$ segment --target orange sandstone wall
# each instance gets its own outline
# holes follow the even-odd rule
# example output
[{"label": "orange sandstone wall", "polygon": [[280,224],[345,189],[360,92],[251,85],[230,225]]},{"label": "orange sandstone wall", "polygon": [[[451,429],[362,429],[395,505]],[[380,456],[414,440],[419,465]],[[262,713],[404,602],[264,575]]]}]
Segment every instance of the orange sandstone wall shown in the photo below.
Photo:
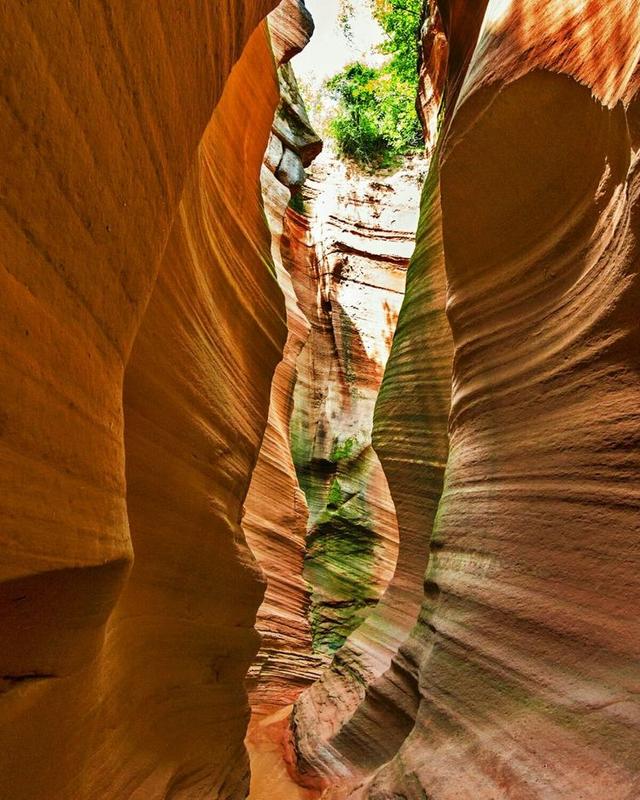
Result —
[{"label": "orange sandstone wall", "polygon": [[48,2],[4,4],[1,53],[0,278],[2,282],[0,455],[2,564],[0,575],[0,796],[18,800],[91,800],[244,796],[248,776],[242,741],[248,713],[242,678],[258,644],[252,623],[264,586],[239,530],[241,508],[266,421],[271,376],[285,340],[284,305],[274,275],[259,191],[260,166],[279,96],[266,28],[258,29],[222,90],[252,31],[273,2],[169,3],[94,2],[73,4]]},{"label": "orange sandstone wall", "polygon": [[[381,682],[370,685],[361,707],[327,746],[314,752],[306,719],[295,718],[298,754],[327,787],[326,797],[456,800],[631,800],[640,794],[638,631],[639,414],[638,129],[640,14],[631,0],[515,0],[473,4],[442,0],[434,35],[448,38],[432,61],[445,76],[434,74],[431,90],[445,98],[445,112],[422,210],[434,225],[422,225],[405,301],[377,408],[375,442],[389,480],[401,530],[408,524],[429,539],[426,491],[436,477],[433,444],[442,428],[392,399],[421,395],[412,388],[432,381],[426,399],[444,398],[428,335],[421,351],[402,338],[431,307],[447,310],[453,356],[448,458],[432,536],[422,604],[416,625]],[[417,261],[420,248],[430,242],[427,253],[441,262],[431,285],[420,278],[432,260]]]},{"label": "orange sandstone wall", "polygon": [[640,42],[640,20],[636,4],[614,0],[590,3],[489,3],[479,44],[447,126],[440,160],[444,247],[448,284],[448,314],[455,342],[449,461],[432,546],[421,625],[429,651],[420,668],[420,704],[415,727],[392,762],[377,774],[367,793],[416,793],[415,785],[435,798],[633,798],[639,792],[638,640],[638,495],[631,476],[638,474],[638,321],[631,309],[638,306],[637,165],[626,109],[635,92]]},{"label": "orange sandstone wall", "polygon": [[320,661],[311,652],[311,635],[308,619],[309,589],[302,575],[308,511],[304,495],[299,486],[291,454],[289,426],[293,405],[294,388],[297,378],[296,361],[308,335],[309,322],[299,306],[288,269],[290,246],[287,218],[292,194],[299,192],[305,177],[305,168],[322,148],[322,142],[312,128],[288,60],[307,45],[313,31],[313,21],[301,0],[285,0],[269,15],[268,22],[275,56],[280,65],[278,71],[280,98],[261,174],[262,193],[272,241],[271,246],[277,279],[285,297],[287,337],[282,360],[274,373],[267,426],[245,503],[243,527],[247,540],[263,571],[267,584],[264,601],[259,610],[256,626],[262,637],[261,648],[249,673],[248,684],[254,721],[292,703],[302,689],[317,677]]}]

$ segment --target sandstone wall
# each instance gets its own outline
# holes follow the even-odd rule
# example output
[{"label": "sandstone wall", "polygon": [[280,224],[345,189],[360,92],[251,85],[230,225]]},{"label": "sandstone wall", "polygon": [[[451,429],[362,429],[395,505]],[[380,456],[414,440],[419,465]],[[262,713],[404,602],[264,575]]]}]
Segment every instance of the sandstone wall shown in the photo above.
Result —
[{"label": "sandstone wall", "polygon": [[1,82],[2,112],[0,279],[3,287],[0,320],[2,404],[1,422],[2,564],[0,578],[0,796],[18,800],[102,800],[141,797],[244,797],[247,768],[242,741],[248,713],[242,679],[258,643],[252,624],[264,585],[239,531],[241,508],[266,421],[271,376],[285,340],[284,305],[274,274],[259,192],[260,167],[279,94],[266,28],[256,31],[227,84],[229,73],[271,2],[173,3],[70,3],[4,3]]},{"label": "sandstone wall", "polygon": [[398,535],[394,509],[378,459],[370,446],[373,410],[403,294],[407,259],[413,244],[413,228],[417,211],[415,196],[420,182],[418,161],[386,179],[359,175],[330,154],[315,163],[305,188],[305,215],[309,228],[305,235],[310,245],[294,264],[293,282],[311,325],[311,334],[299,358],[292,428],[292,448],[298,476],[306,495],[310,511],[305,574],[312,588],[311,618],[315,649],[332,655],[368,614],[388,583],[395,565]]},{"label": "sandstone wall", "polygon": [[629,310],[638,303],[637,178],[625,104],[633,97],[640,40],[637,8],[626,2],[599,2],[587,6],[576,3],[489,3],[480,41],[447,128],[441,159],[443,234],[448,282],[448,312],[455,344],[449,463],[432,548],[422,619],[429,652],[420,669],[421,700],[416,725],[393,762],[378,775],[368,793],[384,790],[419,796],[416,784],[435,797],[630,798],[638,794],[637,609],[638,495],[628,477],[638,469],[637,408],[638,327]]},{"label": "sandstone wall", "polygon": [[245,503],[243,526],[247,541],[262,568],[267,584],[264,600],[259,609],[256,626],[261,636],[261,647],[250,668],[247,683],[252,714],[246,740],[251,762],[251,798],[262,800],[273,797],[307,800],[316,795],[296,785],[289,775],[283,758],[283,740],[289,708],[301,691],[318,677],[323,660],[313,653],[308,615],[309,589],[303,575],[308,511],[305,498],[298,484],[290,447],[290,422],[297,373],[296,361],[309,332],[309,324],[298,303],[290,276],[291,245],[288,218],[291,196],[299,193],[305,178],[305,170],[323,145],[309,122],[289,59],[306,45],[313,31],[313,21],[301,0],[285,0],[268,16],[269,25],[278,71],[280,99],[262,169],[261,181],[265,210],[272,237],[272,253],[279,285],[285,296],[287,333],[283,357],[274,374],[266,430]]},{"label": "sandstone wall", "polygon": [[423,577],[427,562],[429,538],[440,495],[447,452],[447,417],[449,405],[451,365],[451,337],[444,313],[444,273],[437,185],[432,171],[424,189],[415,250],[406,277],[407,291],[398,321],[390,357],[377,400],[374,444],[381,457],[396,510],[400,538],[397,562],[391,582],[377,608],[349,639],[319,683],[302,696],[295,709],[296,763],[304,781],[335,786],[337,774],[347,783],[373,769],[391,755],[410,730],[417,705],[417,662],[409,652],[392,664],[392,659],[415,625],[423,595]]},{"label": "sandstone wall", "polygon": [[[327,749],[305,749],[304,731],[295,730],[306,763],[332,787],[326,797],[547,800],[609,797],[630,800],[640,792],[638,676],[638,493],[633,477],[638,472],[638,99],[640,20],[635,4],[622,0],[587,2],[496,1],[488,3],[438,2],[439,29],[446,38],[446,77],[434,77],[446,107],[422,210],[435,224],[421,229],[420,242],[434,242],[442,264],[433,277],[447,292],[419,297],[420,278],[408,288],[401,318],[409,330],[430,305],[447,310],[453,346],[448,456],[418,623],[381,684],[372,686],[357,712]],[[389,398],[406,396],[416,376],[435,377],[428,338],[423,352],[404,346],[399,326],[377,408],[375,438],[396,504],[400,524],[416,498],[413,521],[427,538],[430,531],[423,492],[430,481],[413,462],[434,453],[425,432],[436,430],[427,420],[402,416]],[[410,275],[426,275],[426,260]]]},{"label": "sandstone wall", "polygon": [[262,637],[262,646],[249,673],[249,686],[254,719],[270,714],[292,703],[303,688],[317,678],[321,661],[312,652],[311,633],[308,619],[309,591],[303,572],[308,511],[304,494],[299,487],[290,447],[290,424],[297,373],[296,362],[309,333],[309,323],[298,303],[290,275],[291,246],[288,216],[292,195],[300,192],[305,179],[305,168],[321,150],[322,143],[310,123],[288,60],[306,46],[313,32],[313,21],[301,0],[285,0],[268,18],[275,56],[280,65],[278,70],[280,98],[261,174],[262,191],[272,242],[272,251],[278,282],[284,294],[288,334],[281,363],[277,367],[272,385],[268,421],[259,456],[246,499],[243,526],[248,542],[265,575],[267,586],[265,597],[258,613],[257,628]]},{"label": "sandstone wall", "polygon": [[[397,300],[403,260],[384,245],[372,253],[367,223],[328,215],[341,236],[322,235],[286,205],[312,155],[287,121],[297,102],[290,71],[277,72],[264,18],[273,2],[78,2],[10,0],[3,5],[0,83],[0,282],[0,495],[0,796],[17,800],[130,800],[245,797],[249,771],[243,741],[249,714],[243,678],[259,644],[253,621],[266,584],[241,530],[244,500],[257,461],[243,522],[270,583],[258,624],[267,635],[252,678],[257,709],[270,718],[260,791],[300,797],[455,800],[634,800],[640,795],[639,459],[639,282],[640,16],[634,0],[432,0],[423,33],[422,110],[434,148],[404,300],[377,401],[397,305],[374,331],[367,326],[389,291]],[[290,759],[309,789],[294,787],[278,759],[289,704],[317,671],[305,617],[309,598],[302,571],[306,512],[288,448],[295,360],[301,373],[293,431],[295,461],[310,499],[314,632],[336,658],[295,706]],[[285,25],[272,27],[277,62],[284,62],[309,30],[308,16],[295,0],[285,0]],[[332,545],[355,522],[374,554]],[[273,232],[271,243],[260,194],[261,172]],[[313,335],[301,357],[307,315]]]}]

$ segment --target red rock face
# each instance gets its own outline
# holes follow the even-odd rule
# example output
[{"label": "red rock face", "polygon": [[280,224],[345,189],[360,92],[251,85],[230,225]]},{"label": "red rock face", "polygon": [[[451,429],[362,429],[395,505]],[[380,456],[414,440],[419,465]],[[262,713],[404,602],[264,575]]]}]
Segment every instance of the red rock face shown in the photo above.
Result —
[{"label": "red rock face", "polygon": [[[224,3],[215,12],[200,4],[122,4],[7,3],[3,9],[2,234],[0,240],[2,375],[2,571],[0,587],[0,796],[17,800],[113,800],[132,797],[243,797],[248,773],[242,742],[248,713],[242,679],[258,643],[252,623],[264,586],[238,528],[242,503],[266,420],[271,377],[284,342],[283,301],[270,263],[269,238],[259,199],[259,171],[279,94],[265,28],[256,31],[222,94],[230,70],[270,3]],[[252,73],[263,76],[259,85],[250,90]]]},{"label": "red rock face", "polygon": [[[431,286],[447,283],[446,304],[453,345],[448,460],[433,533],[423,601],[417,624],[386,675],[369,687],[365,700],[326,748],[314,741],[310,719],[296,718],[299,755],[330,787],[326,797],[467,799],[634,798],[640,793],[638,689],[638,496],[632,477],[638,473],[638,401],[637,104],[640,17],[629,2],[490,2],[483,21],[463,3],[440,3],[441,26],[448,38],[445,120],[424,198],[418,249],[429,241],[433,258],[413,262],[400,321],[409,330],[432,301],[441,314],[445,295],[418,293],[431,271]],[[420,376],[443,376],[424,396],[444,399],[444,369],[434,369],[430,339],[421,353],[403,342],[399,326],[377,406],[375,439],[395,499],[402,535],[402,500],[416,499],[414,521],[424,524],[425,501],[412,488],[427,486],[411,459],[433,453],[433,439],[414,440],[426,423],[389,401]]]}]

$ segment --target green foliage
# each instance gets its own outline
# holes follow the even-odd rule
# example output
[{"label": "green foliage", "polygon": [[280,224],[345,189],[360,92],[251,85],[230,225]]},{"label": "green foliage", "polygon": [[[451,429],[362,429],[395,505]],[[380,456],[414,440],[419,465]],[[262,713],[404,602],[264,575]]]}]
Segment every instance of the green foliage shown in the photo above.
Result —
[{"label": "green foliage", "polygon": [[327,499],[327,509],[331,510],[335,510],[340,506],[342,499],[342,491],[338,480],[334,479],[333,483],[331,485],[329,493]]},{"label": "green foliage", "polygon": [[406,154],[420,147],[422,143],[422,133],[415,107],[417,88],[417,48],[422,0],[371,0],[374,14],[388,37],[380,48],[391,57],[383,66],[377,68],[354,62],[326,83],[330,95],[337,101],[337,111],[329,123],[329,130],[336,142],[339,152],[366,167],[377,168],[390,166],[401,155]]},{"label": "green foliage", "polygon": [[337,440],[335,441],[330,455],[329,460],[335,463],[340,461],[349,459],[353,453],[353,449],[357,443],[357,436],[349,436],[341,442]]},{"label": "green foliage", "polygon": [[295,211],[303,216],[305,214],[306,210],[304,199],[299,192],[292,195],[289,202],[289,206]]},{"label": "green foliage", "polygon": [[422,0],[373,0],[373,13],[388,37],[381,47],[382,51],[392,56],[390,66],[393,71],[404,83],[417,87],[417,70],[420,27],[422,12]]},{"label": "green foliage", "polygon": [[353,31],[351,25],[351,20],[354,14],[353,0],[341,0],[338,20],[346,39],[351,42],[353,41]]}]

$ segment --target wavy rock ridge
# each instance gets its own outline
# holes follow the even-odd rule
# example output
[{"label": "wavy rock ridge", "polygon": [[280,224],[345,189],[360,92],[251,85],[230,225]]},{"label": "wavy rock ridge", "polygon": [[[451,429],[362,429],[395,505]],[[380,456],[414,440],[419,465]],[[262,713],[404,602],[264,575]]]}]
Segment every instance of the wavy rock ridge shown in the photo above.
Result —
[{"label": "wavy rock ridge", "polygon": [[427,536],[424,499],[406,489],[429,485],[416,471],[416,456],[433,465],[433,438],[415,441],[415,431],[443,431],[426,418],[406,414],[393,400],[412,381],[430,378],[429,401],[444,396],[446,358],[433,368],[443,337],[436,333],[420,353],[402,335],[433,302],[436,315],[446,307],[453,347],[452,392],[448,430],[449,454],[431,542],[424,597],[417,624],[383,678],[369,685],[363,702],[329,741],[319,745],[302,697],[295,718],[299,765],[329,786],[326,797],[483,798],[635,798],[640,790],[638,747],[638,495],[631,477],[638,472],[638,352],[637,157],[638,60],[640,53],[640,14],[625,1],[543,2],[481,3],[470,12],[465,2],[435,4],[423,39],[439,52],[425,97],[445,96],[446,111],[425,192],[418,245],[409,273],[406,297],[377,407],[375,440],[397,508],[402,540],[403,502],[417,496],[415,521]]},{"label": "wavy rock ridge", "polygon": [[2,570],[0,576],[0,796],[17,800],[82,800],[132,797],[244,797],[248,775],[243,739],[248,711],[242,679],[258,645],[253,623],[264,585],[239,531],[242,504],[266,421],[271,378],[285,339],[284,305],[273,269],[259,191],[260,168],[279,93],[266,27],[255,28],[274,3],[223,2],[218,8],[199,3],[142,5],[116,1],[106,4],[6,3],[2,23],[2,236],[0,240],[2,376]]},{"label": "wavy rock ridge", "polygon": [[288,59],[305,47],[313,31],[313,23],[305,7],[296,0],[287,0],[270,14],[268,20],[276,59],[279,63],[280,102],[274,121],[261,175],[262,192],[272,238],[272,250],[278,282],[285,296],[288,335],[282,359],[274,375],[266,430],[245,503],[243,527],[247,540],[267,578],[267,590],[258,614],[257,627],[263,638],[260,652],[250,672],[249,683],[254,716],[267,714],[292,702],[303,686],[310,684],[318,675],[320,660],[312,654],[310,629],[308,620],[309,590],[302,576],[308,511],[304,495],[298,484],[289,441],[294,388],[297,379],[296,362],[308,336],[309,322],[299,306],[288,269],[290,252],[287,216],[292,194],[299,193],[306,176],[305,169],[321,149],[322,143],[311,127]]}]

